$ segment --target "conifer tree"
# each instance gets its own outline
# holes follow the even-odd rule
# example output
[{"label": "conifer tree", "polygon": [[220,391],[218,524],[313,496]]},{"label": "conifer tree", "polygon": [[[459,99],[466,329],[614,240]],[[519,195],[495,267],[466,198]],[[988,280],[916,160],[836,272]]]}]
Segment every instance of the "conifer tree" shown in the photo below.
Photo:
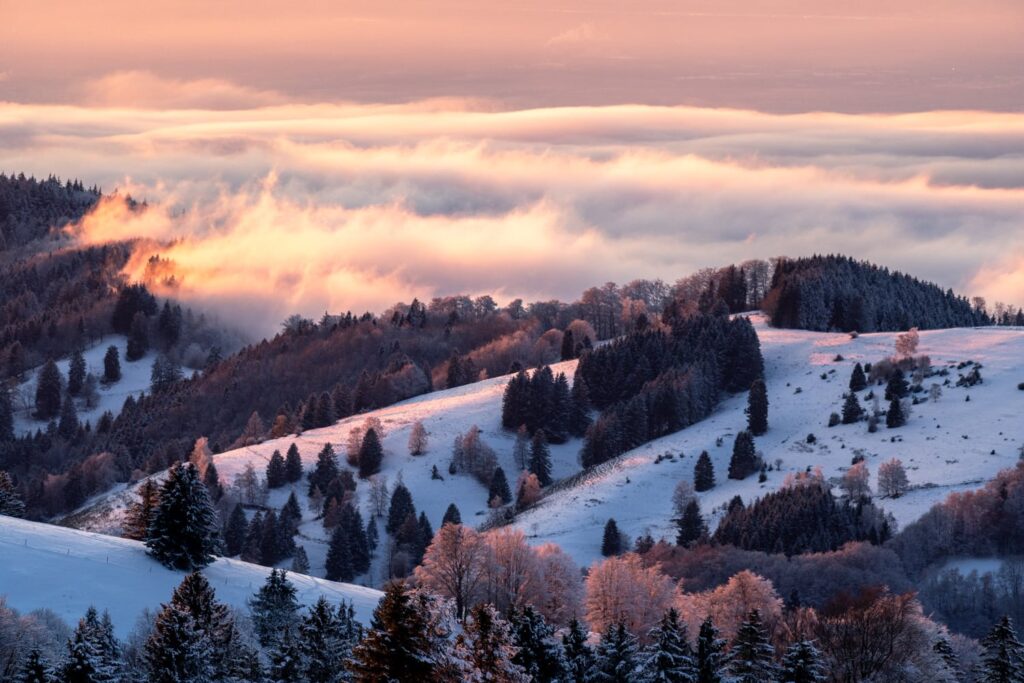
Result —
[{"label": "conifer tree", "polygon": [[86,371],[86,363],[83,355],[81,349],[77,348],[72,352],[69,364],[69,368],[67,390],[69,395],[78,397],[84,386]]},{"label": "conifer tree", "polygon": [[367,520],[366,529],[367,546],[372,557],[378,545],[379,538],[379,534],[375,517],[371,514],[370,519]]},{"label": "conifer tree", "polygon": [[940,657],[948,671],[953,676],[959,678],[960,673],[958,659],[949,642],[945,637],[940,637],[935,641],[932,650]]},{"label": "conifer tree", "polygon": [[233,508],[224,531],[224,541],[226,556],[233,557],[239,555],[244,548],[248,524],[241,504],[236,504]]},{"label": "conifer tree", "polygon": [[696,683],[722,683],[723,652],[725,641],[719,638],[719,632],[709,616],[702,622],[697,638],[695,652],[695,663],[697,671]]},{"label": "conifer tree", "polygon": [[851,392],[857,392],[861,391],[867,387],[867,380],[862,366],[860,362],[857,362],[853,368],[849,382],[849,388]]},{"label": "conifer tree", "polygon": [[705,450],[700,454],[694,468],[694,489],[698,492],[703,492],[712,489],[715,485],[715,481],[713,465],[708,452]]},{"label": "conifer tree", "polygon": [[294,441],[288,448],[285,459],[285,478],[287,482],[292,483],[299,481],[302,477],[303,473],[303,468],[300,454]]},{"label": "conifer tree", "polygon": [[203,682],[212,680],[214,674],[212,644],[202,628],[188,611],[172,603],[164,606],[156,619],[152,632],[145,645],[145,655],[148,683],[183,683],[187,681]]},{"label": "conifer tree", "polygon": [[735,440],[729,467],[728,478],[741,480],[756,472],[758,468],[758,460],[752,435],[748,430],[740,431]]},{"label": "conifer tree", "polygon": [[211,460],[206,467],[202,477],[208,493],[212,502],[217,503],[223,495],[223,488],[219,481],[219,475],[215,463]]},{"label": "conifer tree", "polygon": [[801,640],[793,643],[789,646],[783,658],[782,665],[782,683],[821,683],[827,679],[827,673],[822,663],[822,655],[812,641],[806,640]]},{"label": "conifer tree", "polygon": [[688,502],[681,517],[677,521],[678,532],[676,542],[678,546],[689,548],[707,534],[707,527],[701,513],[698,500],[694,498]]},{"label": "conifer tree", "polygon": [[379,473],[383,457],[383,451],[379,438],[375,429],[371,428],[366,431],[358,455],[359,476],[365,479],[375,474]]},{"label": "conifer tree", "polygon": [[145,314],[140,312],[135,314],[132,320],[126,350],[126,358],[129,362],[138,360],[145,356],[150,347],[148,328],[148,323]]},{"label": "conifer tree", "polygon": [[90,607],[79,622],[71,639],[68,643],[68,656],[61,671],[61,680],[76,683],[109,683],[120,679],[120,648],[114,636],[113,626],[106,612],[101,620],[95,608]]},{"label": "conifer tree", "polygon": [[557,444],[565,443],[569,435],[572,410],[572,398],[568,381],[564,373],[560,373],[556,376],[550,391],[550,409],[543,422],[543,426],[545,433],[545,441]]},{"label": "conifer tree", "polygon": [[502,467],[497,467],[492,476],[488,493],[488,504],[493,505],[504,505],[512,501],[512,496],[508,481]]},{"label": "conifer tree", "polygon": [[111,384],[120,381],[122,374],[120,364],[120,356],[118,348],[112,345],[108,347],[104,357],[104,372],[102,378],[103,384]]},{"label": "conifer tree", "polygon": [[520,370],[507,384],[503,395],[502,410],[502,425],[504,429],[511,430],[517,429],[528,422],[527,406],[529,387],[529,380],[524,370]]},{"label": "conifer tree", "polygon": [[14,517],[24,517],[25,513],[25,509],[24,504],[17,492],[11,479],[9,474],[4,470],[0,470],[0,515],[4,515]]},{"label": "conifer tree", "polygon": [[284,485],[287,481],[286,464],[279,450],[275,449],[272,454],[268,462],[266,469],[266,484],[269,489],[275,489]]},{"label": "conifer tree", "polygon": [[1019,641],[1009,617],[1004,616],[996,624],[986,637],[981,641],[982,653],[981,681],[985,683],[1018,683],[1024,679],[1024,647]]},{"label": "conifer tree", "polygon": [[330,443],[326,443],[318,455],[317,462],[313,471],[308,478],[309,482],[308,495],[312,495],[314,489],[318,488],[321,492],[326,491],[329,485],[338,475],[338,467],[333,447]]},{"label": "conifer tree", "polygon": [[239,659],[243,661],[252,654],[249,648],[241,642],[241,636],[235,625],[231,612],[227,606],[217,601],[213,588],[201,573],[193,572],[184,578],[172,595],[170,605],[187,613],[191,618],[197,630],[201,632],[204,642],[208,645],[215,675],[221,675],[230,670],[239,669]]},{"label": "conifer tree", "polygon": [[768,401],[766,385],[763,379],[757,379],[751,385],[748,397],[748,405],[746,411],[748,418],[748,429],[753,436],[763,435],[768,429]]},{"label": "conifer tree", "polygon": [[41,651],[37,648],[33,648],[28,654],[13,683],[56,683],[55,673],[50,665],[43,657]]},{"label": "conifer tree", "polygon": [[275,683],[306,683],[304,672],[305,668],[302,653],[300,649],[300,644],[293,636],[290,630],[286,630],[270,650],[270,670],[271,680]]},{"label": "conifer tree", "polygon": [[633,683],[637,677],[639,651],[636,638],[628,630],[622,621],[608,626],[595,650],[594,663],[588,680],[597,683]]},{"label": "conifer tree", "polygon": [[643,676],[644,683],[693,683],[696,678],[696,670],[692,652],[687,638],[685,623],[680,620],[678,611],[671,607],[662,618],[657,626],[651,630],[648,639],[650,645],[644,653]]},{"label": "conifer tree", "polygon": [[591,423],[590,412],[592,408],[588,386],[578,371],[574,377],[572,388],[569,419],[569,433],[573,436],[579,438],[583,437]]},{"label": "conifer tree", "polygon": [[414,563],[417,565],[421,564],[425,553],[432,541],[434,536],[434,531],[425,513],[421,511],[417,523],[417,541],[415,550]]},{"label": "conifer tree", "polygon": [[563,333],[560,356],[562,361],[573,360],[576,356],[576,351],[574,337],[572,330],[567,328]]},{"label": "conifer tree", "polygon": [[890,402],[889,408],[886,415],[886,426],[889,428],[898,428],[906,424],[906,419],[900,399],[894,397]]},{"label": "conifer tree", "polygon": [[249,601],[253,626],[260,643],[264,647],[269,647],[278,642],[279,638],[297,624],[299,607],[296,597],[296,588],[287,578],[287,571],[272,569],[265,583]]},{"label": "conifer tree", "polygon": [[160,491],[159,501],[147,534],[146,545],[153,557],[169,568],[183,570],[190,570],[206,566],[213,560],[216,543],[215,513],[211,505],[206,487],[199,479],[197,468],[192,463],[178,464],[172,467]]},{"label": "conifer tree", "polygon": [[520,665],[532,681],[561,681],[565,675],[566,665],[564,650],[555,638],[554,630],[531,605],[526,605],[521,611],[513,609],[510,619],[514,641],[518,651],[512,659],[513,664]]},{"label": "conifer tree", "polygon": [[0,444],[14,440],[15,435],[14,430],[14,411],[10,393],[8,388],[6,382],[0,381]]},{"label": "conifer tree", "polygon": [[407,487],[403,484],[397,484],[392,492],[385,529],[390,534],[394,535],[397,530],[409,515],[415,516],[416,512],[411,495]]},{"label": "conifer tree", "polygon": [[308,557],[303,545],[297,545],[293,555],[291,569],[292,573],[307,575],[309,574],[310,568]]},{"label": "conifer tree", "polygon": [[343,531],[348,543],[353,573],[357,575],[365,573],[370,568],[370,551],[362,518],[360,512],[350,504],[346,504],[341,511],[339,526]]},{"label": "conifer tree", "polygon": [[[349,658],[358,633],[351,621],[343,620],[332,608],[323,596],[304,615],[299,628],[299,643],[305,679],[309,683],[334,683],[344,677],[346,662]],[[340,606],[339,613],[345,615],[344,606]]]},{"label": "conifer tree", "polygon": [[730,680],[739,683],[771,683],[777,679],[778,669],[774,662],[774,651],[762,622],[759,610],[754,609],[740,626],[730,649],[727,661],[726,670]]},{"label": "conifer tree", "polygon": [[355,571],[353,567],[351,546],[343,528],[339,525],[334,529],[329,543],[325,566],[325,578],[332,581],[351,582],[355,576]]},{"label": "conifer tree", "polygon": [[139,499],[135,502],[129,505],[125,513],[125,519],[122,525],[122,537],[136,540],[145,540],[156,509],[159,502],[159,490],[153,479],[146,479],[140,486],[138,491]]},{"label": "conifer tree", "polygon": [[551,459],[544,430],[538,430],[534,435],[532,440],[530,456],[528,466],[528,471],[537,476],[538,481],[543,488],[550,485],[552,481],[551,470]]},{"label": "conifer tree", "polygon": [[39,373],[35,397],[35,410],[34,415],[37,419],[48,420],[55,418],[60,414],[62,406],[62,380],[60,372],[55,362],[51,359],[45,363]]},{"label": "conifer tree", "polygon": [[276,564],[280,558],[279,550],[280,548],[278,522],[277,517],[274,510],[269,510],[263,515],[260,544],[260,564],[266,566],[272,566]]},{"label": "conifer tree", "polygon": [[369,630],[353,651],[353,659],[349,666],[355,683],[377,683],[381,681],[431,681],[434,675],[434,648],[429,632],[429,618],[411,590],[401,581],[390,583],[374,611]]},{"label": "conifer tree", "polygon": [[262,521],[263,517],[261,512],[257,511],[250,520],[246,530],[245,538],[241,553],[241,559],[245,561],[258,564],[260,560],[260,550],[262,538]]},{"label": "conifer tree", "polygon": [[606,557],[622,554],[622,537],[620,532],[614,519],[609,519],[605,525],[602,540],[601,553]]},{"label": "conifer tree", "polygon": [[527,683],[528,679],[522,667],[512,660],[516,651],[508,623],[498,615],[497,611],[489,604],[481,604],[473,607],[466,622],[462,641],[467,655],[467,669],[480,681],[500,681],[506,683]]},{"label": "conifer tree", "polygon": [[79,427],[77,412],[73,399],[70,394],[65,397],[62,406],[58,426],[58,433],[63,439],[68,440],[73,439],[77,432]]},{"label": "conifer tree", "polygon": [[851,391],[845,397],[842,412],[842,424],[852,424],[860,421],[863,417],[864,411],[856,394]]},{"label": "conifer tree", "polygon": [[573,683],[586,683],[588,676],[593,664],[593,652],[587,642],[587,634],[580,622],[574,617],[570,622],[567,632],[562,636],[562,644],[565,655],[567,680]]},{"label": "conifer tree", "polygon": [[905,378],[904,372],[899,367],[893,370],[888,380],[884,396],[885,400],[901,399],[908,395],[909,391],[909,386]]},{"label": "conifer tree", "polygon": [[442,520],[442,526],[445,524],[462,524],[461,515],[459,510],[455,503],[451,503],[446,510]]}]

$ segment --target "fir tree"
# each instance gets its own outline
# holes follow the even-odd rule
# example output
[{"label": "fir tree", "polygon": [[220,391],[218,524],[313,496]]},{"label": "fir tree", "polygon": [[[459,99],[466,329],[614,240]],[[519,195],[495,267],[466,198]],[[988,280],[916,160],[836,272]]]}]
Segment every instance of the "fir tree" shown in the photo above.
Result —
[{"label": "fir tree", "polygon": [[563,333],[560,356],[562,361],[572,360],[572,359],[576,358],[576,351],[574,337],[572,330],[567,328]]},{"label": "fir tree", "polygon": [[86,363],[83,355],[81,349],[77,348],[72,352],[69,364],[69,368],[67,390],[69,395],[74,396],[79,396],[84,386],[86,371]]},{"label": "fir tree", "polygon": [[10,393],[5,381],[0,381],[0,444],[14,440],[15,435],[14,430],[14,411]]},{"label": "fir tree", "polygon": [[723,652],[725,641],[719,638],[719,632],[709,616],[702,622],[697,638],[695,652],[695,664],[697,671],[696,683],[721,683],[722,679]]},{"label": "fir tree", "polygon": [[223,495],[223,488],[220,483],[218,471],[214,462],[210,461],[206,467],[203,477],[203,481],[212,502],[217,503]]},{"label": "fir tree", "polygon": [[120,357],[118,348],[112,345],[108,347],[103,360],[104,370],[102,381],[105,385],[119,382],[122,376],[120,364]]},{"label": "fir tree", "polygon": [[276,514],[273,510],[269,510],[263,515],[262,532],[260,542],[260,564],[266,566],[272,566],[276,564],[281,557],[280,553],[279,526]]},{"label": "fir tree", "polygon": [[842,410],[842,424],[852,424],[860,421],[863,417],[864,411],[856,394],[852,392],[846,394]]},{"label": "fir tree", "polygon": [[302,477],[303,473],[303,468],[300,454],[294,441],[288,448],[285,459],[285,478],[287,482],[292,483],[299,481]]},{"label": "fir tree", "polygon": [[567,680],[573,683],[586,683],[589,672],[593,664],[593,652],[587,642],[587,634],[580,622],[574,617],[570,622],[567,632],[562,637],[563,648],[565,655]]},{"label": "fir tree", "polygon": [[748,430],[740,431],[735,440],[729,467],[728,478],[741,480],[754,473],[758,470],[758,460],[752,435]]},{"label": "fir tree", "polygon": [[857,362],[853,368],[849,382],[849,388],[851,392],[857,392],[861,391],[867,387],[867,380],[861,363]]},{"label": "fir tree", "polygon": [[537,476],[538,481],[543,488],[550,485],[552,481],[551,472],[551,460],[544,430],[538,430],[533,436],[528,466],[528,471]]},{"label": "fir tree", "polygon": [[609,519],[605,525],[602,540],[601,553],[606,557],[618,555],[622,553],[622,537],[620,532],[614,519]]},{"label": "fir tree", "polygon": [[981,642],[983,650],[982,655],[982,674],[980,680],[986,683],[1018,683],[1024,680],[1024,648],[1019,641],[1009,617],[1003,616]]},{"label": "fir tree", "polygon": [[490,604],[481,604],[472,608],[464,630],[463,643],[466,649],[468,669],[481,681],[500,681],[510,683],[527,683],[527,679],[521,666],[513,662],[515,650],[508,623],[503,620]]},{"label": "fir tree", "polygon": [[313,471],[309,476],[308,495],[312,495],[314,490],[318,488],[322,492],[326,490],[328,486],[338,475],[338,467],[333,447],[330,443],[326,443],[318,455],[317,462]]},{"label": "fir tree", "polygon": [[0,515],[4,515],[12,517],[25,517],[25,509],[24,504],[17,492],[9,475],[6,471],[0,470]]},{"label": "fir tree", "polygon": [[370,566],[370,551],[362,518],[360,512],[350,504],[346,504],[340,513],[339,527],[343,530],[348,543],[353,572],[357,575],[367,572]]},{"label": "fir tree", "polygon": [[215,516],[205,485],[200,482],[196,467],[192,463],[179,464],[172,467],[160,491],[159,501],[147,534],[146,545],[153,557],[169,568],[183,570],[190,570],[205,566],[212,561],[216,547]]},{"label": "fir tree", "polygon": [[434,649],[429,631],[429,618],[409,588],[403,582],[393,582],[388,587],[374,611],[369,631],[353,652],[353,659],[349,665],[357,683],[377,683],[381,681],[431,681],[434,676]]},{"label": "fir tree", "polygon": [[411,495],[407,487],[403,484],[397,484],[392,492],[385,529],[390,534],[394,535],[397,530],[409,515],[415,516],[416,512]]},{"label": "fir tree", "polygon": [[245,514],[241,504],[236,504],[233,508],[224,531],[224,541],[226,556],[233,557],[239,555],[242,551],[244,546],[247,528],[247,522]]},{"label": "fir tree", "polygon": [[126,359],[129,361],[135,361],[140,359],[145,356],[150,347],[148,328],[148,323],[145,315],[140,312],[135,315],[132,321],[126,348]]},{"label": "fir tree", "polygon": [[417,539],[414,563],[417,565],[421,564],[425,553],[433,540],[434,532],[431,524],[425,513],[421,511],[417,523]]},{"label": "fir tree", "polygon": [[304,575],[308,575],[310,570],[309,560],[303,545],[297,545],[293,555],[291,569],[292,573]]},{"label": "fir tree", "polygon": [[296,590],[293,584],[288,580],[286,571],[274,569],[268,576],[266,582],[249,601],[249,605],[254,629],[261,645],[265,648],[277,643],[279,638],[297,624],[299,606],[296,597]]},{"label": "fir tree", "polygon": [[643,680],[647,683],[693,683],[696,678],[696,670],[692,652],[687,638],[685,623],[680,620],[679,614],[675,608],[670,608],[662,618],[657,626],[651,630],[648,639],[650,645],[644,653]]},{"label": "fir tree", "polygon": [[306,679],[304,674],[305,666],[300,644],[292,635],[291,630],[285,630],[271,650],[270,655],[270,669],[271,679],[276,683],[306,683]]},{"label": "fir tree", "polygon": [[900,399],[906,397],[909,393],[909,386],[906,380],[903,372],[900,368],[896,368],[889,377],[884,396],[885,400]]},{"label": "fir tree", "polygon": [[60,414],[62,406],[62,380],[60,372],[54,360],[48,360],[43,366],[39,373],[35,397],[35,410],[34,415],[37,419],[48,420],[55,418]]},{"label": "fir tree", "polygon": [[748,418],[748,429],[752,435],[757,436],[766,433],[768,426],[768,401],[766,385],[763,379],[757,379],[751,385],[748,397],[748,405],[746,411]]},{"label": "fir tree", "polygon": [[292,491],[282,508],[279,517],[279,521],[287,526],[291,535],[297,532],[298,527],[302,520],[302,511],[294,491]]},{"label": "fir tree", "polygon": [[371,428],[366,431],[359,451],[358,458],[359,476],[365,479],[375,474],[379,473],[383,457],[383,452],[381,444],[375,429]]},{"label": "fir tree", "polygon": [[136,540],[145,540],[154,514],[159,502],[159,490],[153,479],[146,479],[138,489],[139,500],[129,505],[125,513],[125,519],[122,525],[122,537]]},{"label": "fir tree", "polygon": [[698,492],[703,492],[712,489],[715,485],[715,481],[713,465],[708,453],[705,449],[699,456],[694,468],[694,489]]},{"label": "fir tree", "polygon": [[822,655],[811,640],[801,640],[793,643],[789,646],[783,658],[782,665],[782,683],[821,683],[827,679],[827,673],[822,663]]},{"label": "fir tree", "polygon": [[543,422],[543,426],[545,433],[545,440],[557,444],[565,443],[568,437],[572,410],[572,399],[568,381],[564,373],[560,373],[556,376],[550,391],[550,409]]},{"label": "fir tree", "polygon": [[591,423],[590,412],[592,408],[588,387],[581,375],[577,372],[574,378],[571,393],[571,398],[569,418],[569,433],[573,436],[578,438],[583,437]]},{"label": "fir tree", "polygon": [[442,520],[442,526],[449,523],[454,524],[461,524],[461,515],[459,510],[455,503],[451,503],[446,510]]},{"label": "fir tree", "polygon": [[64,399],[60,413],[60,417],[58,425],[58,433],[63,439],[68,440],[73,439],[77,432],[79,427],[76,408],[72,397],[68,394]]},{"label": "fir tree", "polygon": [[689,548],[707,534],[707,527],[701,513],[698,500],[694,498],[688,502],[681,517],[677,520],[677,538],[676,542],[678,546]]},{"label": "fir tree", "polygon": [[275,449],[272,454],[268,462],[266,469],[266,484],[269,489],[275,489],[284,485],[287,481],[286,464],[279,450]]},{"label": "fir tree", "polygon": [[636,638],[629,632],[624,623],[610,624],[602,635],[595,651],[594,663],[588,680],[594,683],[632,683],[637,679],[638,659],[638,647]]},{"label": "fir tree", "polygon": [[758,610],[754,609],[740,626],[729,652],[726,668],[730,681],[738,683],[771,683],[777,680],[778,670],[774,662],[774,649],[769,640]]},{"label": "fir tree", "polygon": [[249,648],[242,643],[229,608],[216,600],[214,590],[204,576],[198,572],[194,572],[185,577],[173,593],[170,604],[188,614],[208,646],[215,674],[221,674],[238,667],[237,659],[246,657]]},{"label": "fir tree", "polygon": [[521,667],[532,681],[545,682],[561,681],[565,675],[566,665],[564,650],[557,641],[553,629],[531,605],[527,605],[520,611],[514,609],[510,617],[515,645],[519,649],[511,661]]},{"label": "fir tree", "polygon": [[29,653],[14,680],[14,683],[56,683],[55,673],[52,668],[43,657],[41,651],[37,648],[33,648]]},{"label": "fir tree", "polygon": [[497,500],[497,505],[504,505],[512,501],[511,491],[505,473],[501,467],[496,467],[492,476],[488,493],[488,504],[494,505]]},{"label": "fir tree", "polygon": [[372,557],[378,545],[379,535],[376,520],[372,514],[366,525],[366,532],[367,546]]},{"label": "fir tree", "polygon": [[156,619],[152,632],[145,645],[145,657],[148,675],[147,683],[178,683],[211,681],[214,675],[212,645],[201,627],[187,610],[177,606],[173,602],[163,607]]},{"label": "fir tree", "polygon": [[889,428],[898,428],[906,424],[906,419],[900,399],[894,397],[890,402],[889,408],[886,415],[886,426]]},{"label": "fir tree", "polygon": [[958,679],[960,675],[958,659],[947,639],[943,637],[939,637],[933,645],[933,652],[939,656],[950,674]]},{"label": "fir tree", "polygon": [[258,564],[260,560],[260,550],[262,538],[262,513],[257,511],[250,520],[246,530],[245,538],[241,553],[241,559],[245,561]]},{"label": "fir tree", "polygon": [[353,567],[351,546],[343,528],[339,525],[334,529],[329,543],[325,566],[326,571],[325,578],[332,581],[339,581],[350,582],[355,578],[355,571]]},{"label": "fir tree", "polygon": [[343,619],[341,615],[346,615],[343,605],[337,615],[322,595],[304,617],[299,627],[299,636],[300,652],[304,666],[305,680],[309,683],[335,683],[344,678],[346,661],[350,656],[358,634],[358,630],[350,619]]}]

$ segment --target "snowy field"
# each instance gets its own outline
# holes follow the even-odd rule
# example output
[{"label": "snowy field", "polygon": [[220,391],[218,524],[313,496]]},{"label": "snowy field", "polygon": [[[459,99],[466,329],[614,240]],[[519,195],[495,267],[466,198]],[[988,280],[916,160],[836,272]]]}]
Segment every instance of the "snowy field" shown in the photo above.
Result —
[{"label": "snowy field", "polygon": [[[110,411],[115,417],[119,414],[126,398],[130,395],[137,397],[150,389],[152,364],[157,355],[152,352],[132,363],[126,360],[127,338],[122,336],[108,336],[96,345],[82,351],[86,364],[86,372],[95,375],[98,381],[102,379],[104,372],[103,360],[109,346],[116,346],[119,352],[122,377],[119,382],[109,385],[99,382],[97,386],[99,399],[95,407],[87,409],[81,397],[75,401],[80,423],[90,421],[93,426],[105,411]],[[32,418],[38,374],[41,368],[35,368],[27,374],[27,379],[13,391],[15,410],[15,433],[20,435],[46,429],[47,422]],[[68,377],[70,358],[65,358],[56,362],[65,383]]]},{"label": "snowy field", "polygon": [[[35,609],[50,608],[71,625],[77,623],[89,606],[109,610],[118,636],[123,638],[131,631],[144,608],[157,609],[167,600],[186,574],[167,569],[148,556],[143,545],[135,541],[0,516],[0,595],[6,595],[8,604],[24,613]],[[244,610],[246,602],[265,581],[270,569],[236,560],[218,559],[203,571],[221,601]],[[312,605],[322,594],[333,604],[352,602],[358,620],[367,625],[381,594],[372,589],[291,574],[289,578],[297,589],[299,602]]]},{"label": "snowy field", "polygon": [[[829,413],[839,412],[854,362],[874,362],[893,355],[895,333],[864,334],[854,340],[848,335],[771,329],[758,314],[753,319],[761,340],[770,404],[768,433],[755,440],[767,463],[782,463],[761,485],[755,476],[739,482],[725,478],[734,437],[745,425],[745,394],[727,398],[708,420],[643,446],[604,465],[577,486],[556,491],[515,521],[534,543],[557,542],[584,567],[599,559],[602,528],[610,517],[632,538],[649,529],[655,538],[675,539],[671,495],[679,479],[691,480],[698,453],[707,449],[714,464],[717,487],[700,495],[701,507],[714,529],[722,505],[737,494],[747,502],[782,485],[786,475],[820,465],[827,479],[838,480],[856,454],[863,454],[871,471],[873,488],[879,464],[895,456],[904,462],[912,489],[905,497],[877,501],[904,526],[951,492],[976,488],[1017,461],[1024,438],[1024,392],[1015,387],[1024,380],[1024,330],[1017,328],[956,329],[921,332],[919,353],[929,355],[935,368],[970,360],[981,362],[984,382],[970,389],[945,387],[939,400],[914,406],[906,427],[869,434],[865,423],[827,428]],[[507,376],[425,395],[323,428],[214,456],[223,483],[227,484],[251,461],[261,475],[272,452],[296,442],[308,472],[324,442],[333,444],[342,466],[347,434],[368,416],[378,417],[386,428],[383,474],[392,486],[400,477],[411,491],[418,511],[425,511],[436,530],[449,503],[459,506],[464,523],[479,524],[487,518],[486,489],[470,476],[449,476],[448,467],[454,437],[477,424],[485,441],[495,450],[513,488],[517,477],[512,456],[514,437],[500,428],[502,394]],[[132,492],[121,489],[99,498],[67,523],[112,534],[118,531],[121,513]],[[306,545],[313,574],[322,576],[326,545],[320,524],[307,511],[299,542]],[[551,448],[555,479],[577,473],[580,440]],[[429,434],[428,453],[417,457],[408,455],[409,428],[421,419]],[[357,494],[364,518],[370,515],[368,484],[360,482]],[[290,487],[271,492],[269,504],[279,508],[287,498]],[[380,585],[380,566],[359,582]],[[576,361],[554,365],[571,378]],[[304,481],[294,487],[301,503],[306,504]],[[430,478],[435,464],[444,480]],[[806,443],[808,433],[817,435],[817,444]],[[954,385],[958,374],[954,367],[949,376]],[[655,463],[659,455],[675,456]]]}]

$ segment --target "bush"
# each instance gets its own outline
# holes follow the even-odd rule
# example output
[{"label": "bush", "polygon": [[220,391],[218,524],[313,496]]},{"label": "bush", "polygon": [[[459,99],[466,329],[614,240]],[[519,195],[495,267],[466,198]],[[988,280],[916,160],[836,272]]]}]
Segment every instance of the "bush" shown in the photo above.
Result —
[{"label": "bush", "polygon": [[841,416],[837,413],[834,412],[830,414],[828,425],[830,427],[837,426],[841,421]]}]

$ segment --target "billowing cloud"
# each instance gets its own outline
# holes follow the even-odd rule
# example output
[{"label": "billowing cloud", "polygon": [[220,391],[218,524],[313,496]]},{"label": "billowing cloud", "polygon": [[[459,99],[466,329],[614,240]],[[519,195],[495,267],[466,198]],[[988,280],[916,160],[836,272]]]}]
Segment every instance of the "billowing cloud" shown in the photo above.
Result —
[{"label": "billowing cloud", "polygon": [[902,269],[967,293],[1024,304],[1018,269],[995,275],[1006,254],[1024,251],[1024,115],[977,112],[933,112],[901,115],[771,114],[737,110],[632,105],[506,110],[482,101],[436,100],[404,105],[280,104],[229,110],[181,110],[15,105],[0,105],[0,168],[77,177],[149,199],[151,210],[131,215],[107,203],[84,223],[77,236],[84,241],[147,237],[129,274],[141,277],[152,254],[171,260],[177,295],[217,309],[264,332],[287,313],[379,309],[398,300],[461,292],[510,298],[573,297],[589,285],[644,276],[673,280],[697,268],[757,257],[840,251]]},{"label": "billowing cloud", "polygon": [[166,78],[147,71],[130,70],[114,72],[97,79],[89,80],[82,88],[81,102],[91,106],[155,109],[242,109],[279,104],[288,100],[284,95],[270,90],[259,90],[216,78],[204,78],[189,80]]}]

